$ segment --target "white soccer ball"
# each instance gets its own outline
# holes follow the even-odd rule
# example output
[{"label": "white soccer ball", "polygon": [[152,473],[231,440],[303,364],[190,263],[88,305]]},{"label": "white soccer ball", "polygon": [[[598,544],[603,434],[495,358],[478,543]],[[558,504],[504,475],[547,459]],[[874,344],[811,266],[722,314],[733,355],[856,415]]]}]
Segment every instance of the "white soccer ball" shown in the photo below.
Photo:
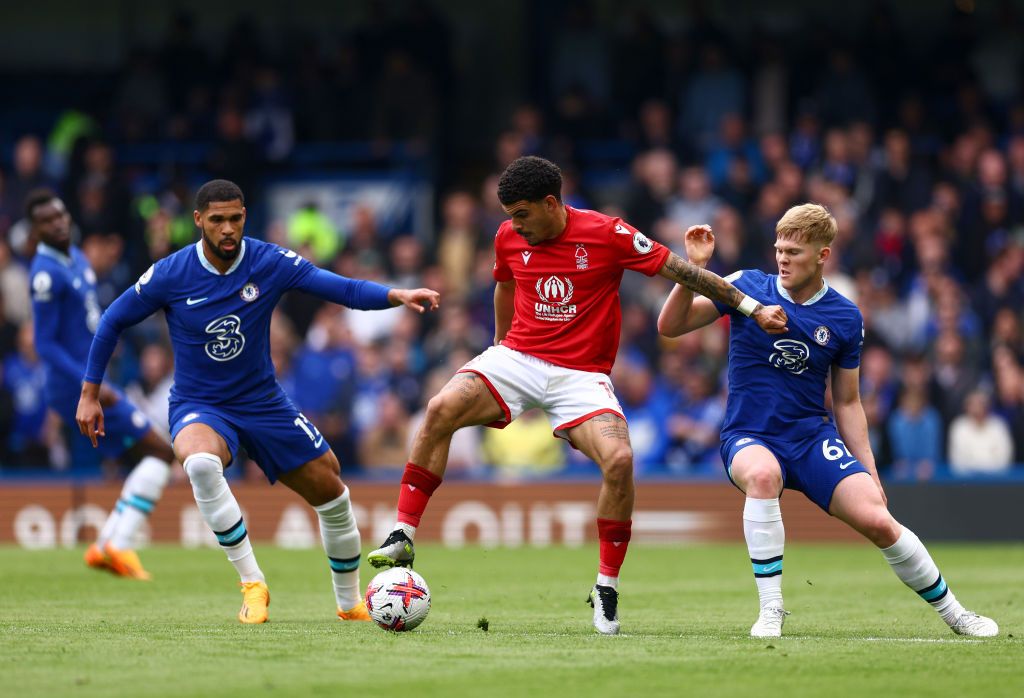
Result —
[{"label": "white soccer ball", "polygon": [[430,609],[430,592],[423,577],[410,569],[399,567],[393,567],[375,576],[368,586],[365,597],[365,604],[371,617],[381,628],[391,631],[406,631],[414,629],[424,621]]}]

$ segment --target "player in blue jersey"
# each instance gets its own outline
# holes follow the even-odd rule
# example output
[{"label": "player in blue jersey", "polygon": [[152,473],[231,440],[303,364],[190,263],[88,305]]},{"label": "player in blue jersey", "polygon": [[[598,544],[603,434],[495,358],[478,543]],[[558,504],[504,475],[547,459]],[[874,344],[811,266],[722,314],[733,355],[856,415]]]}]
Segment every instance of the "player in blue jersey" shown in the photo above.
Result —
[{"label": "player in blue jersey", "polygon": [[402,304],[418,312],[439,307],[438,293],[428,289],[397,289],[366,281],[351,280],[320,269],[293,252],[276,245],[243,237],[246,212],[242,190],[224,179],[205,183],[197,193],[194,220],[202,240],[157,262],[104,313],[92,345],[77,414],[78,427],[95,443],[105,430],[103,410],[98,399],[100,382],[121,331],[162,308],[165,312],[175,357],[175,375],[169,403],[169,420],[174,448],[191,482],[198,508],[241,577],[243,600],[239,621],[260,624],[268,619],[269,589],[254,556],[240,508],[222,473],[243,446],[272,483],[279,480],[300,495],[316,510],[333,580],[339,616],[342,620],[369,620],[359,588],[360,537],[346,484],[341,480],[338,460],[315,426],[300,413],[277,382],[270,356],[269,335],[271,313],[285,291],[299,289],[326,300],[359,309],[383,309]]},{"label": "player in blue jersey", "polygon": [[[80,249],[71,243],[71,219],[61,199],[51,190],[41,189],[29,193],[25,207],[32,234],[39,242],[30,268],[30,279],[33,307],[35,344],[46,373],[45,400],[69,427],[76,427],[75,412],[89,350],[101,313],[96,296],[96,276]],[[103,455],[113,457],[127,455],[138,461],[124,484],[120,497],[93,544],[86,550],[85,561],[91,567],[135,579],[146,580],[150,578],[133,549],[135,534],[159,500],[169,476],[169,463],[174,457],[170,445],[151,425],[149,419],[114,386],[104,383],[99,386],[98,396],[108,413],[107,424],[110,438],[104,444]]]},{"label": "player in blue jersey", "polygon": [[[867,423],[859,394],[859,367],[864,324],[858,307],[828,286],[822,271],[837,231],[835,219],[820,205],[806,204],[792,208],[778,221],[775,247],[778,276],[755,270],[740,271],[727,278],[742,291],[768,304],[779,303],[787,313],[789,330],[780,337],[766,336],[744,317],[725,306],[694,294],[683,286],[674,287],[659,316],[658,327],[662,335],[675,337],[707,325],[728,312],[731,320],[728,379],[730,388],[720,450],[731,481],[746,494],[743,527],[760,599],[759,619],[751,628],[751,637],[779,637],[785,616],[781,590],[784,531],[778,500],[783,488],[799,490],[828,513],[840,519],[874,543],[900,579],[933,607],[956,634],[980,637],[996,636],[999,626],[992,620],[964,609],[949,588],[923,544],[913,532],[899,524],[890,514],[868,439]],[[704,267],[714,251],[714,237],[709,226],[694,226],[686,232],[686,247],[690,262]],[[830,370],[833,414],[826,409],[825,396]]]}]

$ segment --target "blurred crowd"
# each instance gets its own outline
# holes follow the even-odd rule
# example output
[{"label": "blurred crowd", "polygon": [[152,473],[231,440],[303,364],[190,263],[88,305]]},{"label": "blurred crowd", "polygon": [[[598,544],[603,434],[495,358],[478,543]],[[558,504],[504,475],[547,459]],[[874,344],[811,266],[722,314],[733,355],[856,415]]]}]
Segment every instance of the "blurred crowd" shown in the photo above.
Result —
[{"label": "blurred crowd", "polygon": [[[682,254],[686,227],[709,222],[717,238],[712,270],[773,269],[774,224],[789,206],[807,201],[824,203],[838,220],[839,232],[826,273],[829,284],[858,303],[866,321],[861,390],[875,454],[884,477],[910,479],[1007,473],[1024,457],[1024,102],[1020,22],[1007,2],[986,27],[969,14],[954,13],[922,50],[910,51],[907,32],[884,2],[876,4],[854,42],[810,21],[791,34],[759,30],[742,42],[693,4],[683,30],[639,9],[613,22],[585,2],[563,2],[557,32],[534,38],[543,76],[493,128],[493,147],[473,154],[453,146],[445,125],[460,86],[444,19],[425,2],[412,2],[403,17],[389,17],[382,2],[357,31],[327,52],[310,43],[284,61],[261,49],[256,28],[240,23],[216,57],[193,39],[189,15],[177,16],[162,46],[131,57],[106,110],[62,115],[49,134],[26,133],[11,143],[9,166],[0,170],[0,424],[2,464],[57,468],[75,467],[84,458],[41,404],[41,369],[33,350],[26,266],[33,252],[20,207],[27,190],[44,184],[61,190],[98,279],[105,307],[153,261],[196,240],[189,203],[196,183],[217,175],[237,180],[255,207],[267,176],[300,169],[291,148],[309,140],[394,143],[439,160],[433,236],[381,235],[371,207],[359,207],[343,230],[309,208],[260,222],[246,233],[286,245],[343,275],[442,291],[442,310],[420,317],[403,310],[358,313],[293,293],[279,306],[272,329],[274,360],[282,385],[331,443],[347,470],[368,473],[402,467],[426,402],[462,364],[493,341],[492,235],[504,217],[496,197],[497,176],[512,159],[529,153],[550,157],[563,167],[565,202],[618,215]],[[669,289],[665,281],[627,273],[622,286],[623,322],[620,353],[611,377],[629,422],[639,476],[722,477],[717,435],[725,408],[726,320],[671,342],[656,335],[655,318]],[[544,414],[530,413],[505,430],[464,429],[453,439],[449,473],[454,476],[536,477],[591,472],[593,466],[552,434]],[[173,363],[162,321],[156,317],[127,334],[110,377],[164,427]],[[206,142],[205,159],[186,168],[164,159],[157,168],[117,160],[131,141]]]}]

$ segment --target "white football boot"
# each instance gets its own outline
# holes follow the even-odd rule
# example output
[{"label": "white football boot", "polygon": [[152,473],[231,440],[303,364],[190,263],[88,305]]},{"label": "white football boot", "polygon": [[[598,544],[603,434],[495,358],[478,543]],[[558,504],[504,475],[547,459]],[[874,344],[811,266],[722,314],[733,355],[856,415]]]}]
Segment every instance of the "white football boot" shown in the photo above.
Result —
[{"label": "white football boot", "polygon": [[590,593],[587,602],[594,608],[593,621],[594,626],[598,633],[608,635],[618,635],[620,626],[617,613],[618,591],[613,587],[601,585],[595,585]]},{"label": "white football boot", "polygon": [[389,535],[381,547],[369,553],[367,557],[368,562],[374,567],[379,568],[403,567],[412,568],[415,556],[413,541],[400,529],[395,529]]},{"label": "white football boot", "polygon": [[953,632],[959,635],[975,637],[994,637],[998,635],[999,631],[997,623],[993,620],[989,618],[970,611],[965,610],[950,626]]},{"label": "white football boot", "polygon": [[783,606],[772,603],[768,603],[770,604],[760,609],[759,617],[750,629],[750,636],[753,638],[772,638],[781,637],[785,617],[790,614],[781,607]]}]

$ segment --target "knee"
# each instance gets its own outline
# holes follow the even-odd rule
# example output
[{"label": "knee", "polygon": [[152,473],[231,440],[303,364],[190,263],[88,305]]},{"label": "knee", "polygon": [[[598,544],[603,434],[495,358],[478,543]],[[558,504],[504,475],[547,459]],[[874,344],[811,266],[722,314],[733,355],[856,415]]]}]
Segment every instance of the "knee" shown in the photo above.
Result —
[{"label": "knee", "polygon": [[744,484],[747,495],[756,498],[774,498],[778,496],[782,488],[781,474],[775,468],[767,467],[754,468],[746,475]]},{"label": "knee", "polygon": [[633,483],[633,450],[628,446],[622,446],[605,458],[602,464],[602,471],[604,480],[608,485],[618,488],[626,488]]},{"label": "knee", "polygon": [[859,518],[857,528],[862,534],[878,547],[883,548],[893,545],[899,537],[901,530],[900,526],[884,507],[871,508],[869,513],[863,515]]},{"label": "knee", "polygon": [[219,457],[209,453],[195,453],[184,459],[183,467],[192,485],[209,485],[223,477],[223,466]]},{"label": "knee", "polygon": [[442,393],[435,396],[428,401],[424,419],[423,428],[427,433],[437,435],[452,433],[456,430],[459,411],[457,403],[448,396]]}]

